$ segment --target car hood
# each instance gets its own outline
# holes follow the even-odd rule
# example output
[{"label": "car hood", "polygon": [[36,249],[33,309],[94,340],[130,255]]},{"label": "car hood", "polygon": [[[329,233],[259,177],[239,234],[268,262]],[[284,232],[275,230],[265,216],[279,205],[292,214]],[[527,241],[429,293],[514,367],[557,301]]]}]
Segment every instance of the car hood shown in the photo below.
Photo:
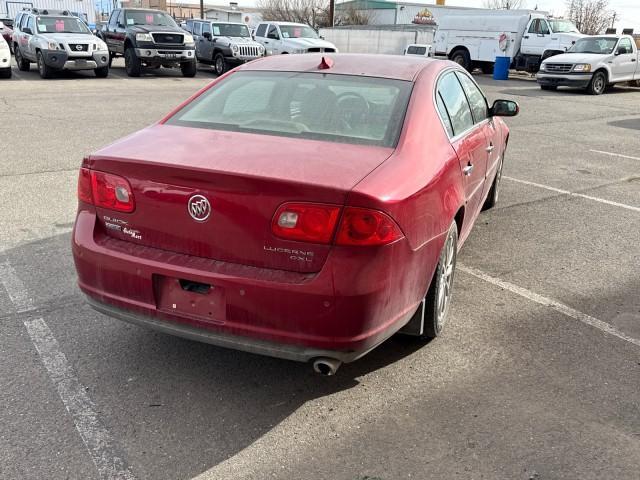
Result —
[{"label": "car hood", "polygon": [[284,41],[288,44],[297,48],[319,47],[323,48],[336,48],[333,44],[327,41],[321,39],[305,38],[285,38]]},{"label": "car hood", "polygon": [[41,34],[48,40],[53,40],[58,42],[71,43],[79,43],[83,44],[87,43],[96,42],[100,39],[92,34],[70,33],[57,33],[53,32],[51,33],[47,33]]},{"label": "car hood", "polygon": [[600,62],[604,59],[611,55],[603,54],[573,53],[566,53],[564,54],[556,55],[550,58],[544,62],[545,64],[550,63],[565,63],[570,64],[585,63],[592,64]]},{"label": "car hood", "polygon": [[177,27],[164,26],[144,25],[135,25],[127,28],[133,33],[140,33],[163,32],[185,34],[189,33],[181,28]]},{"label": "car hood", "polygon": [[249,37],[222,37],[228,39],[229,43],[233,44],[242,45],[253,45],[257,46],[261,44],[254,41]]}]

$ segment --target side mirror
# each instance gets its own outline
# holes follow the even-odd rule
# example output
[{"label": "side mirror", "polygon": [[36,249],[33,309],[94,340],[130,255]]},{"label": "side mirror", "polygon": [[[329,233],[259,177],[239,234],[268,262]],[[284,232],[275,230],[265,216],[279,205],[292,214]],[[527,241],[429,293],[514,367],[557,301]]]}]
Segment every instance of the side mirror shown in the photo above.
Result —
[{"label": "side mirror", "polygon": [[207,39],[207,40],[211,40],[212,36],[210,32],[203,32],[203,37]]},{"label": "side mirror", "polygon": [[323,40],[325,40],[325,37],[322,35],[320,35],[319,38]]},{"label": "side mirror", "polygon": [[491,107],[489,112],[490,116],[495,116],[512,117],[518,115],[519,111],[519,106],[516,102],[509,100],[496,100]]},{"label": "side mirror", "polygon": [[616,50],[615,55],[617,56],[622,54],[626,54],[628,53],[626,47],[620,47]]},{"label": "side mirror", "polygon": [[28,27],[23,27],[22,29],[23,33],[30,34],[28,35],[33,35],[33,34],[32,30]]}]

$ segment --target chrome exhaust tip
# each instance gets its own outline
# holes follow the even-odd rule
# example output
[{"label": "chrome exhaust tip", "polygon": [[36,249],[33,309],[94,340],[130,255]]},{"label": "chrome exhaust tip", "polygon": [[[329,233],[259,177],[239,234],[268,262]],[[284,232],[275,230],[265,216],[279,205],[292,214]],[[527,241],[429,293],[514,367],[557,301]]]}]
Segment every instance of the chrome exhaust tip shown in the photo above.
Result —
[{"label": "chrome exhaust tip", "polygon": [[315,372],[321,375],[326,376],[333,376],[341,365],[343,363],[339,360],[325,357],[314,359],[313,364],[313,368]]}]

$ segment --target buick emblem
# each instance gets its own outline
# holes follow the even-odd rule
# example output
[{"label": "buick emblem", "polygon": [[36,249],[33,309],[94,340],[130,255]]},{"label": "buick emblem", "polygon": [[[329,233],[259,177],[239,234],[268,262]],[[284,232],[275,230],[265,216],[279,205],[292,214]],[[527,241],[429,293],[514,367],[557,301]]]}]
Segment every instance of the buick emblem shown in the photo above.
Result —
[{"label": "buick emblem", "polygon": [[208,219],[211,213],[211,207],[210,203],[207,198],[201,195],[193,195],[188,202],[188,211],[190,215],[194,220],[199,222],[203,222]]},{"label": "buick emblem", "polygon": [[81,51],[83,48],[83,46],[79,44],[75,46],[76,50]]}]

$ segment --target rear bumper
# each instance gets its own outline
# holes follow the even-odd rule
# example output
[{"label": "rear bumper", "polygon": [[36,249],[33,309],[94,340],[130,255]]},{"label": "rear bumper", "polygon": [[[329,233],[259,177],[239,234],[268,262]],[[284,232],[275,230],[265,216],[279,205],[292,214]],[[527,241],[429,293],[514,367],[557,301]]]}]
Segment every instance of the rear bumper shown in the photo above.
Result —
[{"label": "rear bumper", "polygon": [[563,86],[581,88],[586,88],[589,84],[592,78],[592,74],[556,74],[540,73],[537,74],[537,83],[544,86]]},{"label": "rear bumper", "polygon": [[[439,239],[428,243],[416,252],[403,240],[379,249],[347,250],[341,253],[334,249],[320,272],[312,274],[253,267],[188,256],[151,248],[106,236],[97,225],[95,213],[81,210],[78,215],[72,241],[79,286],[96,309],[113,317],[173,334],[225,347],[301,361],[324,355],[347,363],[358,358],[374,348],[404,326],[414,312],[425,293],[442,244]],[[167,278],[176,286],[178,279],[209,284],[220,295],[212,298],[209,316],[185,314],[184,308],[172,309],[163,290]],[[187,295],[179,301],[184,305],[202,301],[201,297]],[[184,295],[177,287],[177,295]]]}]

